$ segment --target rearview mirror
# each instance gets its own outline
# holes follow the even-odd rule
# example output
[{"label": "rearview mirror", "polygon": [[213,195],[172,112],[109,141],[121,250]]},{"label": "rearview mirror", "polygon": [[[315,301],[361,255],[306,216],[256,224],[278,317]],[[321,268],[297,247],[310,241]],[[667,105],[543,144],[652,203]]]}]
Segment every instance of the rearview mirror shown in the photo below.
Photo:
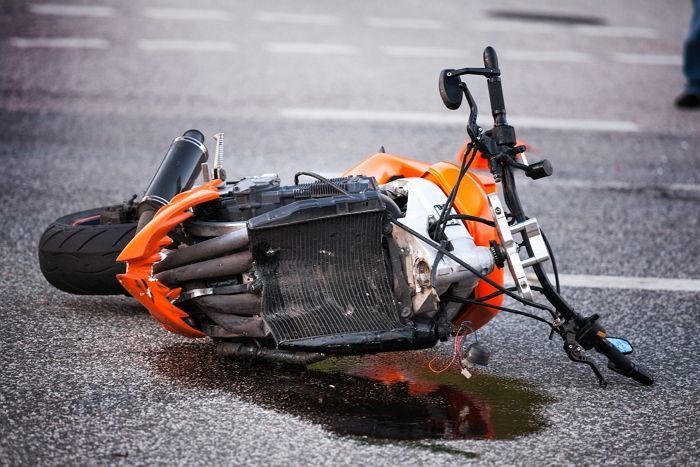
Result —
[{"label": "rearview mirror", "polygon": [[623,354],[627,355],[633,353],[633,348],[631,344],[627,339],[616,337],[607,337],[605,340]]},{"label": "rearview mirror", "polygon": [[454,70],[442,70],[439,77],[439,92],[444,104],[448,109],[455,110],[461,106],[463,94],[462,90],[460,86],[462,82],[460,76],[448,76],[447,73]]}]

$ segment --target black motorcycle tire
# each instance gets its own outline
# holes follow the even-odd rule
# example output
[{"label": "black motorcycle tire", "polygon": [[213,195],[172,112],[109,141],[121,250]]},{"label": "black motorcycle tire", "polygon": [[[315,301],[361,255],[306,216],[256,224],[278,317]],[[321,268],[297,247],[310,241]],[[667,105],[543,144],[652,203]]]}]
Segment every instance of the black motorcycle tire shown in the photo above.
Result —
[{"label": "black motorcycle tire", "polygon": [[41,270],[46,279],[55,287],[68,293],[84,295],[112,295],[127,294],[116,278],[116,275],[125,272],[125,265],[116,261],[117,256],[135,235],[137,223],[109,224],[99,224],[99,218],[103,208],[78,212],[59,218],[44,231],[39,242],[39,261]]}]

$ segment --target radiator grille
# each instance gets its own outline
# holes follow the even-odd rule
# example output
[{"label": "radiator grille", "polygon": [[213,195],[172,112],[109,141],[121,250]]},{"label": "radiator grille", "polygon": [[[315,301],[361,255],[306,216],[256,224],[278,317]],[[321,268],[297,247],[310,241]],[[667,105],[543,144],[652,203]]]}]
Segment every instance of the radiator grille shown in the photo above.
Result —
[{"label": "radiator grille", "polygon": [[384,261],[381,242],[382,212],[371,212],[359,214],[339,216],[300,224],[250,231],[257,276],[263,281],[263,318],[271,329],[277,344],[292,340],[337,334],[389,330],[402,326]]}]

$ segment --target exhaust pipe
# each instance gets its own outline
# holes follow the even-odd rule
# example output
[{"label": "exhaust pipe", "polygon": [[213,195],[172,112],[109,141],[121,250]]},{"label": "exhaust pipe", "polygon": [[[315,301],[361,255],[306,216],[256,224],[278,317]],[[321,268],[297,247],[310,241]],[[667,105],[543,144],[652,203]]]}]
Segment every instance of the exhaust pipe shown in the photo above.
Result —
[{"label": "exhaust pipe", "polygon": [[252,255],[248,250],[226,256],[186,265],[171,269],[155,274],[155,278],[166,285],[170,287],[187,282],[228,276],[233,275],[240,274],[247,271],[252,266]]},{"label": "exhaust pipe", "polygon": [[294,352],[260,347],[252,344],[247,344],[239,342],[222,342],[217,345],[216,351],[217,355],[224,357],[253,358],[251,359],[259,358],[294,365],[307,365],[328,358],[328,356],[321,353],[308,353]]},{"label": "exhaust pipe", "polygon": [[249,317],[261,315],[262,305],[260,296],[249,293],[240,293],[242,294],[222,295],[215,295],[203,296],[192,299],[202,311],[226,314],[232,314]]},{"label": "exhaust pipe", "polygon": [[172,198],[179,193],[191,189],[201,170],[201,164],[208,160],[208,152],[204,144],[204,135],[197,130],[192,129],[185,132],[182,136],[175,138],[149,185],[137,209],[139,217],[137,228],[138,233],[154,216],[156,211],[169,203]]},{"label": "exhaust pipe", "polygon": [[154,273],[158,273],[175,268],[229,254],[247,247],[249,243],[248,233],[247,229],[240,229],[235,231],[189,246],[168,252],[167,256],[161,262],[155,263],[153,269]]}]

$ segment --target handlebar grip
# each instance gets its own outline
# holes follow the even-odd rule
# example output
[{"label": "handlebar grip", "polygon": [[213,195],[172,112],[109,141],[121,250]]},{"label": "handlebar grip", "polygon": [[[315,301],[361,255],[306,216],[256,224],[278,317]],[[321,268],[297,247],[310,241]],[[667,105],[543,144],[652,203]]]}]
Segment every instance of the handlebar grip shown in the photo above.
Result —
[{"label": "handlebar grip", "polygon": [[600,345],[595,347],[598,351],[607,357],[609,361],[608,368],[622,375],[633,379],[641,384],[649,386],[654,383],[653,377],[649,371],[642,366],[634,363],[616,348],[604,341]]},{"label": "handlebar grip", "polygon": [[494,48],[489,46],[484,49],[483,56],[484,66],[485,68],[498,69],[498,61],[496,52]]},{"label": "handlebar grip", "polygon": [[[506,111],[500,76],[490,76],[487,80],[489,94],[493,118],[494,118],[494,127],[504,126],[508,125],[506,118]],[[498,69],[498,61],[496,52],[492,47],[488,46],[484,50],[483,54],[484,66],[490,69]]]}]

